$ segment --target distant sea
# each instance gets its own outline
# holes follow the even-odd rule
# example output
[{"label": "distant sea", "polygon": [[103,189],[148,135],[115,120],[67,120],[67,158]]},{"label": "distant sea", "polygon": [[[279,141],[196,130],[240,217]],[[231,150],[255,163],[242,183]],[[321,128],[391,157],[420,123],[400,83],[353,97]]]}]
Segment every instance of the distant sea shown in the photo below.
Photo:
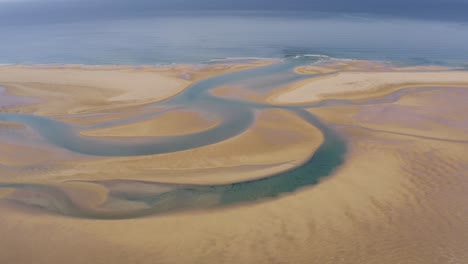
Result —
[{"label": "distant sea", "polygon": [[312,13],[207,12],[205,13],[183,13],[165,14],[153,17],[114,20],[100,19],[62,23],[50,23],[11,25],[0,25],[0,64],[89,64],[93,65],[124,64],[137,65],[144,64],[205,63],[230,58],[282,58],[301,55],[323,55],[339,58],[382,60],[414,65],[425,64],[468,66],[468,25],[454,22],[445,22],[434,20],[417,20],[359,15]]}]

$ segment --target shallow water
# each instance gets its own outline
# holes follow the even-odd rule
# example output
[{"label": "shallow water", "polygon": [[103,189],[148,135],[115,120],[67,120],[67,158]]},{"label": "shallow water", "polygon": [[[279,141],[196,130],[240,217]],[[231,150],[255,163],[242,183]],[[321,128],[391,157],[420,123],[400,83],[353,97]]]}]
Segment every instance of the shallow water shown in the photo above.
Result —
[{"label": "shallow water", "polygon": [[[40,193],[47,193],[51,204],[63,204],[59,207],[45,206],[48,210],[77,217],[101,218],[108,219],[135,217],[158,213],[188,209],[202,208],[254,201],[261,199],[275,197],[283,193],[291,192],[301,187],[316,183],[320,178],[328,175],[343,162],[346,149],[346,143],[317,118],[299,107],[279,107],[247,102],[241,103],[211,96],[208,91],[219,86],[239,84],[246,88],[255,89],[260,81],[263,85],[262,89],[278,86],[278,78],[272,78],[279,73],[284,83],[300,80],[306,77],[293,73],[292,69],[306,62],[302,60],[289,59],[283,62],[263,67],[222,75],[198,82],[179,95],[166,101],[146,106],[148,108],[160,106],[173,107],[181,106],[216,114],[223,121],[214,128],[198,133],[188,135],[145,138],[133,138],[122,140],[110,140],[80,136],[79,131],[88,127],[84,126],[74,126],[48,118],[26,114],[0,114],[0,120],[19,123],[26,125],[35,131],[51,144],[82,154],[104,156],[123,156],[146,155],[171,152],[194,148],[222,141],[238,135],[248,129],[254,121],[254,110],[262,108],[285,108],[320,129],[324,136],[324,141],[311,160],[299,168],[263,179],[219,186],[176,186],[171,191],[153,194],[125,193],[111,194],[111,199],[143,202],[148,208],[131,210],[127,208],[111,211],[87,210],[77,207],[67,199],[63,199],[64,194],[59,190],[47,186],[6,184],[0,186],[31,189]],[[141,119],[139,116],[109,123],[105,125],[116,125],[134,122]],[[161,113],[144,116],[149,119]]]},{"label": "shallow water", "polygon": [[[303,109],[327,106],[380,104],[394,102],[406,94],[423,89],[430,90],[439,88],[409,88],[398,91],[381,98],[357,101],[341,100],[325,100],[318,103],[290,106],[278,106],[234,99],[216,97],[210,94],[210,90],[224,86],[238,86],[249,90],[265,92],[290,83],[311,77],[294,73],[295,67],[320,61],[326,58],[319,56],[304,55],[291,57],[271,65],[217,76],[197,82],[180,94],[167,100],[144,106],[147,110],[158,109],[166,109],[162,111],[154,111],[138,116],[92,125],[72,125],[44,117],[22,114],[0,113],[0,120],[25,124],[43,137],[48,143],[80,154],[100,156],[134,156],[158,154],[190,149],[220,142],[235,136],[247,130],[254,121],[255,111],[259,109],[274,108],[288,110],[321,130],[324,136],[324,141],[311,159],[297,168],[262,179],[224,185],[208,186],[197,186],[138,182],[142,185],[163,187],[166,191],[151,193],[110,190],[109,201],[122,201],[143,204],[135,207],[124,207],[112,210],[88,209],[82,208],[73,203],[63,191],[54,187],[30,184],[1,184],[0,187],[11,187],[33,191],[45,197],[41,201],[40,207],[51,212],[76,217],[104,219],[113,219],[130,218],[183,210],[209,208],[256,201],[276,197],[282,194],[293,192],[300,188],[316,184],[320,179],[329,175],[344,162],[346,151],[346,143],[338,134],[316,117]],[[116,139],[94,138],[81,136],[79,131],[127,124],[153,118],[165,112],[178,107],[182,107],[215,115],[222,121],[219,125],[206,131],[187,135],[157,137]],[[103,186],[115,184],[127,185],[132,183],[123,183],[119,181],[92,182]],[[31,206],[39,206],[34,199],[15,202]]]},{"label": "shallow water", "polygon": [[27,64],[55,63],[100,64],[130,64],[135,65],[150,64],[193,63],[205,62],[230,57],[256,57],[283,58],[306,54],[320,54],[333,57],[397,61],[412,64],[448,64],[463,65],[468,61],[468,25],[459,23],[422,20],[417,20],[338,14],[306,13],[302,14],[283,12],[271,13],[209,12],[203,14],[191,13],[159,15],[152,17],[115,20],[110,19],[33,25],[0,25],[0,63]]},{"label": "shallow water", "polygon": [[[31,190],[44,196],[40,207],[51,212],[76,217],[107,219],[130,218],[183,210],[209,208],[256,201],[276,197],[282,194],[293,192],[297,189],[315,184],[322,178],[329,175],[344,162],[346,151],[346,142],[334,131],[312,114],[303,109],[323,106],[380,104],[394,102],[406,94],[424,89],[426,91],[435,90],[440,88],[409,88],[398,91],[381,98],[358,101],[338,100],[326,100],[319,103],[296,106],[278,106],[249,102],[233,101],[212,96],[209,91],[222,85],[241,85],[242,87],[255,90],[259,82],[265,85],[259,89],[273,89],[278,80],[275,76],[279,73],[285,83],[299,80],[306,77],[293,73],[292,68],[311,61],[289,59],[280,63],[253,69],[222,75],[198,82],[177,96],[162,102],[144,106],[148,108],[164,106],[168,109],[180,106],[216,114],[222,121],[218,126],[203,132],[188,135],[147,138],[132,138],[118,141],[85,137],[79,135],[79,130],[96,127],[96,125],[86,126],[75,126],[40,116],[21,114],[0,114],[0,120],[25,124],[38,133],[51,144],[82,154],[104,156],[126,156],[165,153],[194,148],[222,141],[237,135],[248,129],[254,120],[255,109],[276,108],[288,110],[320,129],[324,136],[324,141],[311,159],[297,168],[262,179],[224,185],[208,186],[171,185],[146,182],[139,182],[140,185],[165,187],[166,191],[151,193],[146,192],[110,191],[109,201],[116,200],[142,204],[138,207],[120,208],[112,210],[88,209],[82,208],[74,204],[63,191],[54,187],[29,184],[0,184],[0,187],[11,187]],[[98,125],[102,127],[129,123],[154,117],[162,112],[157,112]],[[16,203],[38,206],[36,200],[23,200]],[[105,186],[111,184],[111,180],[106,182],[92,182]],[[123,185],[132,183],[118,183]]]},{"label": "shallow water", "polygon": [[7,93],[5,88],[1,86],[0,87],[0,109],[6,107],[18,106],[36,103],[40,101],[38,99],[24,96],[18,96]]}]

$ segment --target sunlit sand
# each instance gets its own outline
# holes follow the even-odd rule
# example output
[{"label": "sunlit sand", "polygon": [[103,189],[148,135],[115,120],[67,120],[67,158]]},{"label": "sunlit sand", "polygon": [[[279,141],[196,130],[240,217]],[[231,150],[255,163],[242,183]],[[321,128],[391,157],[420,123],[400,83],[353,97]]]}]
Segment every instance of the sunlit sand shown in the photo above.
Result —
[{"label": "sunlit sand", "polygon": [[[43,139],[27,125],[0,120],[0,237],[0,262],[31,263],[340,263],[463,263],[467,261],[468,210],[465,204],[468,198],[468,117],[468,72],[434,67],[401,67],[369,61],[335,61],[328,64],[295,68],[296,73],[311,77],[266,91],[254,91],[246,86],[219,86],[207,92],[227,105],[238,102],[243,108],[254,107],[252,123],[232,137],[192,148],[151,155],[120,156],[112,157],[75,152]],[[217,65],[199,68],[187,65],[169,68],[89,67],[15,66],[0,68],[0,83],[12,95],[39,98],[39,103],[7,107],[5,113],[32,113],[63,122],[76,130],[79,137],[108,141],[146,140],[203,133],[223,124],[223,113],[208,113],[195,109],[149,104],[177,97],[198,81],[231,72],[258,68],[273,63],[264,61],[245,65]],[[216,192],[199,196],[200,201],[190,201],[206,205],[184,210],[133,216],[124,212],[151,210],[150,199],[172,199],[158,194],[176,192],[181,186],[201,193],[217,186],[227,188],[269,179],[308,164],[330,137],[319,123],[308,122],[306,113],[315,116],[347,143],[347,151],[343,163],[315,184],[253,201],[223,205],[223,196]],[[114,211],[126,215],[118,220],[106,220],[97,217]],[[341,99],[327,105],[313,105],[330,99]],[[202,97],[199,107],[212,102]],[[81,255],[72,258],[78,247]]]}]

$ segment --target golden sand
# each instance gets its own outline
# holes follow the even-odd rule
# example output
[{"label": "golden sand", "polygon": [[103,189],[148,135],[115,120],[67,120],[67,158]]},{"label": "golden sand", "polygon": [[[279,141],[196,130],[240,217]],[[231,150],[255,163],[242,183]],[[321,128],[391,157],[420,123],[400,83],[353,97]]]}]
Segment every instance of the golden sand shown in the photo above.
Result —
[{"label": "golden sand", "polygon": [[[63,150],[49,147],[50,146],[24,144],[19,142],[12,142],[0,141],[0,165],[11,166],[23,166],[44,165],[48,164],[50,160],[54,159],[57,160],[62,160],[67,158],[70,154]],[[0,179],[4,179],[4,177],[9,177],[9,173],[1,173],[3,168],[0,167]],[[33,172],[29,172],[30,174],[34,174]],[[21,180],[21,177],[17,179]]]},{"label": "golden sand", "polygon": [[355,71],[359,70],[374,71],[379,71],[387,69],[391,66],[383,62],[370,61],[366,60],[346,60],[336,59],[316,64],[296,67],[294,70],[296,73],[305,75],[322,74],[332,73],[342,71]]},{"label": "golden sand", "polygon": [[106,100],[111,101],[155,100],[156,101],[169,97],[182,91],[189,83],[189,81],[169,76],[163,72],[159,73],[153,73],[142,71],[138,71],[127,69],[109,69],[101,70],[97,69],[91,70],[62,67],[60,68],[47,68],[16,66],[0,67],[0,83],[37,84],[51,84],[50,89],[44,88],[45,92],[55,93],[59,93],[61,89],[65,90],[68,94],[68,96],[75,95],[79,96],[83,93],[89,92],[85,88],[91,89],[102,90],[111,94]]},{"label": "golden sand", "polygon": [[86,130],[81,132],[81,135],[99,137],[146,137],[178,135],[190,134],[207,130],[216,126],[220,122],[214,118],[208,118],[203,116],[199,113],[193,112],[186,110],[175,110],[163,114],[155,118],[141,122],[118,126],[94,130]]},{"label": "golden sand", "polygon": [[0,129],[2,128],[17,129],[21,129],[26,127],[24,125],[15,123],[7,122],[0,121]]},{"label": "golden sand", "polygon": [[327,98],[342,99],[357,99],[368,98],[371,96],[380,96],[405,87],[428,86],[438,86],[442,87],[449,86],[468,86],[468,72],[464,71],[448,71],[444,72],[343,72],[302,81],[280,90],[276,91],[268,100],[275,103],[284,104],[299,104],[316,102]]},{"label": "golden sand", "polygon": [[[462,146],[441,144],[430,141],[409,141],[404,137],[383,136],[356,130],[348,132],[352,138],[352,150],[348,163],[333,176],[318,185],[278,199],[250,205],[217,210],[183,213],[142,219],[111,221],[95,221],[67,218],[29,211],[19,211],[4,202],[1,207],[4,217],[0,218],[2,240],[0,260],[7,263],[13,259],[17,263],[123,263],[209,263],[318,263],[322,264],[347,263],[376,263],[383,264],[406,263],[428,264],[453,263],[465,263],[468,259],[466,248],[466,193],[467,183],[460,171],[460,162],[468,162]],[[436,147],[436,152],[427,152]],[[79,257],[69,258],[76,253]],[[22,254],[26,249],[29,254]]]},{"label": "golden sand", "polygon": [[[399,100],[393,103],[359,106],[350,106],[324,107],[315,109],[311,109],[312,112],[327,117],[330,122],[343,124],[349,127],[356,127],[382,133],[396,133],[442,140],[459,141],[468,141],[468,119],[465,114],[467,109],[466,102],[468,89],[462,88],[457,89],[445,88],[441,88],[436,90],[422,90],[402,96]],[[338,110],[341,114],[339,115],[335,114]],[[426,107],[431,104],[434,107]]]},{"label": "golden sand", "polygon": [[194,82],[212,76],[266,65],[273,62],[269,61],[260,61],[246,64],[228,64],[208,66],[190,66],[186,65],[162,67],[100,66],[65,65],[61,66],[0,66],[0,84],[8,89],[8,91],[15,94],[39,98],[42,102],[26,107],[8,109],[9,111],[33,113],[43,115],[50,115],[95,112],[101,112],[110,108],[131,106],[137,104],[161,101],[176,95],[181,92]]},{"label": "golden sand", "polygon": [[14,189],[12,188],[0,188],[0,200],[5,197],[6,197],[13,192],[14,192]]},{"label": "golden sand", "polygon": [[[26,179],[59,181],[63,179],[71,180],[101,180],[118,179],[141,180],[160,182],[202,184],[218,184],[235,182],[263,177],[298,166],[309,158],[323,141],[322,136],[319,130],[288,111],[282,110],[264,110],[259,113],[256,121],[252,128],[235,137],[215,144],[193,149],[171,153],[157,155],[137,157],[107,158],[82,158],[61,164],[62,168],[51,171],[45,171],[28,177],[23,175],[22,180]],[[16,177],[8,178],[14,181]]]},{"label": "golden sand", "polygon": [[418,66],[399,66],[384,62],[364,60],[342,59],[332,59],[332,60],[311,65],[300,66],[295,68],[295,72],[299,74],[307,75],[322,74],[326,74],[338,72],[351,71],[364,71],[368,72],[389,71],[403,71],[407,72],[412,71],[443,71],[452,70],[452,68],[441,66],[430,65]]},{"label": "golden sand", "polygon": [[[466,101],[468,90],[441,89],[405,95],[395,103],[364,106],[344,106],[309,109],[334,127],[349,141],[349,151],[345,164],[332,175],[318,184],[278,198],[219,209],[178,213],[137,219],[110,221],[80,219],[48,214],[44,211],[19,206],[4,197],[0,202],[0,263],[30,264],[35,263],[105,264],[110,263],[233,263],[378,264],[410,263],[415,264],[468,263],[468,179],[468,144],[448,140],[466,140]],[[47,171],[35,175],[35,180],[60,183],[61,179],[129,179],[138,173],[138,179],[151,179],[155,181],[205,183],[233,182],[253,177],[239,175],[241,165],[248,173],[253,168],[263,169],[273,164],[286,164],[290,161],[300,163],[314,151],[322,140],[321,132],[285,110],[267,110],[259,113],[257,121],[251,129],[232,139],[202,148],[149,157],[78,160],[56,172]],[[106,189],[91,183],[70,182],[70,195],[84,206],[93,207],[105,201]],[[384,79],[368,85],[358,97],[369,96],[368,90],[392,82],[387,74],[371,73]],[[418,80],[428,74],[413,73]],[[363,73],[365,80],[370,80],[369,73]],[[404,75],[394,72],[396,80]],[[459,79],[464,73],[454,73]],[[451,81],[443,79],[439,84]],[[346,87],[346,83],[334,82]]]},{"label": "golden sand", "polygon": [[108,190],[100,185],[84,182],[76,182],[71,181],[63,183],[55,184],[53,185],[59,187],[64,190],[73,201],[80,206],[93,208],[98,206],[106,201],[107,199]]}]

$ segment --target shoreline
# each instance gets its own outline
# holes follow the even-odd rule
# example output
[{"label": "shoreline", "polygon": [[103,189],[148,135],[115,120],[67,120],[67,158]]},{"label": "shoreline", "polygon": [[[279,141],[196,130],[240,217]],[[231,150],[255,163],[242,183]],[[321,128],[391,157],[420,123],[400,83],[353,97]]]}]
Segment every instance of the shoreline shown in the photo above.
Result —
[{"label": "shoreline", "polygon": [[[64,166],[62,173],[76,180],[111,180],[116,178],[132,180],[142,180],[169,183],[205,185],[228,184],[243,181],[265,178],[271,175],[298,167],[312,157],[316,150],[323,142],[323,137],[320,130],[288,112],[283,110],[270,110],[261,113],[252,126],[243,132],[229,139],[213,144],[186,150],[161,154],[144,156],[112,157],[90,157],[82,159],[71,160],[72,167]],[[46,174],[40,178],[47,179],[60,179],[60,177]],[[277,124],[274,120],[281,120],[287,127]],[[278,136],[285,134],[292,136],[284,139]],[[106,136],[105,139],[112,141],[113,137]],[[113,138],[120,141],[122,138]]]},{"label": "shoreline", "polygon": [[[220,184],[229,183],[230,181],[234,182],[231,176],[224,178],[221,180],[215,179],[210,176],[204,177],[197,179],[192,179],[185,177],[173,177],[181,172],[191,170],[195,171],[198,170],[197,174],[212,171],[216,174],[217,170],[221,170],[228,168],[232,169],[235,168],[231,173],[235,173],[240,170],[243,172],[246,165],[242,163],[237,164],[235,163],[230,164],[221,162],[222,166],[218,163],[218,166],[194,167],[181,169],[171,168],[170,166],[166,168],[162,167],[156,168],[152,167],[156,171],[163,174],[169,173],[167,177],[160,177],[157,181],[169,183],[177,183],[181,180],[184,182],[195,184],[197,180],[201,180],[201,178],[205,178],[209,180],[202,180],[203,184]],[[363,89],[352,90],[351,94],[343,92],[333,94],[328,96],[339,99],[344,98],[357,100],[365,98],[368,99],[374,99],[380,96],[385,96],[388,94],[407,87],[412,87],[429,86],[426,84],[422,85],[412,84],[407,84],[385,85],[381,87],[373,84]],[[154,119],[146,120],[128,124],[129,125],[114,126],[107,128],[95,130],[84,131],[80,133],[83,136],[95,137],[99,138],[100,137],[114,140],[118,140],[134,136],[133,130],[135,130],[135,127],[148,126],[153,121],[157,122],[158,118]],[[253,174],[261,175],[261,171],[264,171],[264,176],[252,176],[252,179],[265,178],[275,173],[298,167],[313,155],[317,148],[311,150],[311,154],[303,159],[295,159],[295,163],[288,160],[275,160],[275,162],[261,162],[258,164],[247,164],[252,168],[258,165],[262,167],[258,170],[254,170]],[[340,79],[334,81],[333,79],[342,74],[366,76],[384,75],[383,82],[388,81],[389,77],[385,74],[416,74],[418,78],[423,78],[419,75],[426,76],[429,72],[402,72],[398,71],[394,72],[381,71],[373,72],[363,72],[346,71],[338,73],[334,73],[330,75],[308,79],[298,82],[300,83],[304,82],[305,84],[317,82],[321,80],[327,80],[331,79],[334,84],[340,84]],[[142,134],[136,134],[136,136],[145,137],[171,135],[178,135],[180,134],[176,131],[169,129],[169,132],[160,134],[148,131]],[[176,130],[183,131],[188,134],[199,131],[202,131],[216,125],[216,123],[203,127],[198,128],[202,130],[191,130],[187,131],[187,128],[183,127],[173,128]],[[164,156],[173,156],[177,157],[179,153],[191,152],[191,150],[181,151],[177,153],[168,155],[165,154],[161,155],[156,155],[158,161],[162,162]],[[257,119],[253,126],[235,137],[235,138],[250,132],[255,131],[255,126],[259,124]],[[105,70],[111,72],[123,70],[124,72],[130,69],[126,66],[121,66],[119,69],[111,68]],[[114,160],[120,162],[127,159],[129,160],[138,160],[138,158],[123,157]],[[234,138],[213,144],[213,146],[223,145],[224,143],[228,143],[234,139]],[[451,74],[460,75],[466,75],[468,72],[450,71]],[[233,68],[237,69],[247,67],[249,68],[254,66],[241,64]],[[243,180],[250,180],[249,176],[233,177],[235,178],[239,178]],[[175,74],[171,71],[175,69],[171,67],[164,70],[171,72],[169,74]],[[213,67],[221,67],[221,69],[226,69],[224,65],[217,65]],[[284,88],[281,88],[274,92],[284,92]],[[451,84],[455,86],[463,86],[466,84]],[[366,77],[357,81],[366,82]],[[94,71],[94,67],[86,69],[90,71]],[[208,148],[205,146],[198,148],[196,150]],[[265,170],[269,170],[273,168],[273,172],[265,172]],[[341,84],[346,86],[346,82],[342,81]],[[185,69],[186,65],[182,65],[181,67]],[[230,172],[226,170],[226,174],[227,176]],[[135,71],[143,71],[145,70],[139,69]],[[370,62],[364,61],[366,65]],[[53,67],[50,69],[54,70],[57,68]],[[102,66],[97,68],[103,70]],[[440,84],[440,86],[447,86],[444,84]],[[148,103],[146,102],[140,104],[143,105]],[[355,86],[345,88],[355,88]],[[200,153],[201,157],[205,155]],[[176,159],[185,159],[180,157]],[[298,85],[294,83],[290,85]],[[110,161],[114,159],[106,159]],[[174,161],[167,161],[170,163]],[[371,93],[368,91],[374,91]],[[167,113],[173,113],[171,111]],[[231,70],[230,66],[228,69]],[[156,72],[160,73],[159,70]],[[359,61],[358,63],[363,63]]]},{"label": "shoreline", "polygon": [[[0,86],[4,87],[7,93],[18,96],[27,96],[39,99],[39,103],[18,107],[8,107],[16,111],[24,111],[28,113],[36,113],[47,116],[74,113],[90,113],[118,107],[129,107],[165,101],[176,96],[198,81],[215,76],[269,65],[274,61],[255,61],[250,63],[234,64],[188,65],[174,65],[154,67],[120,65],[104,66],[74,65],[24,65],[0,66]],[[61,100],[68,100],[67,104],[59,104]],[[80,89],[80,93],[75,92]],[[75,98],[70,98],[72,94]]]},{"label": "shoreline", "polygon": [[303,80],[292,84],[274,91],[266,98],[266,102],[282,106],[297,106],[321,102],[330,99],[346,99],[350,100],[369,99],[385,95],[396,91],[400,89],[411,87],[468,87],[468,71],[457,71],[410,72],[391,71],[379,72],[340,72]]},{"label": "shoreline", "polygon": [[[265,263],[275,260],[282,262],[312,263],[317,261],[331,264],[342,258],[354,263],[372,262],[393,263],[416,259],[422,262],[453,260],[450,256],[440,259],[441,251],[447,249],[462,262],[468,257],[465,250],[467,225],[463,214],[466,208],[468,182],[465,174],[468,163],[466,145],[405,135],[412,134],[453,138],[468,129],[467,108],[468,89],[442,89],[410,91],[392,102],[372,101],[370,105],[328,106],[303,110],[313,113],[347,141],[347,150],[342,165],[315,184],[297,188],[294,192],[282,193],[270,199],[249,200],[236,204],[229,204],[231,196],[212,191],[218,187],[188,186],[181,196],[157,196],[170,191],[172,187],[138,181],[164,179],[196,185],[225,184],[232,194],[244,197],[261,195],[266,190],[291,183],[291,175],[281,175],[283,181],[270,185],[257,185],[241,193],[229,181],[249,181],[256,169],[263,175],[268,174],[266,162],[302,156],[316,144],[321,144],[313,134],[319,129],[299,120],[300,111],[275,110],[267,112],[242,134],[219,143],[185,151],[147,157],[82,159],[79,164],[72,161],[64,168],[30,172],[15,178],[25,183],[49,184],[51,189],[20,188],[13,193],[7,188],[0,188],[0,208],[4,213],[0,219],[4,239],[0,243],[7,255],[0,256],[5,260],[24,258],[23,263],[39,260],[58,263],[71,262],[69,257],[79,248],[87,262],[96,260],[96,256],[101,256],[104,262],[126,263],[133,262],[149,263],[153,259],[171,263],[189,263],[195,260],[204,263],[230,262]],[[190,206],[191,202],[208,204],[206,208],[169,212],[158,215],[135,215],[128,219],[106,220],[80,218],[67,210],[67,201],[62,197],[68,197],[78,208],[92,209],[104,214],[122,209],[139,211],[149,209],[159,201],[174,201]],[[363,90],[347,97],[375,99],[376,94]],[[303,171],[304,180],[310,180],[311,171]],[[21,254],[26,246],[33,249],[30,254]],[[318,159],[314,169],[320,169],[323,160]],[[365,125],[374,131],[348,125]],[[207,196],[190,196],[206,190]],[[382,93],[397,90],[387,86]],[[382,133],[374,130],[387,130],[395,133]],[[66,214],[57,213],[64,207]],[[72,259],[78,264],[83,259]],[[297,139],[298,134],[307,138]]]}]

